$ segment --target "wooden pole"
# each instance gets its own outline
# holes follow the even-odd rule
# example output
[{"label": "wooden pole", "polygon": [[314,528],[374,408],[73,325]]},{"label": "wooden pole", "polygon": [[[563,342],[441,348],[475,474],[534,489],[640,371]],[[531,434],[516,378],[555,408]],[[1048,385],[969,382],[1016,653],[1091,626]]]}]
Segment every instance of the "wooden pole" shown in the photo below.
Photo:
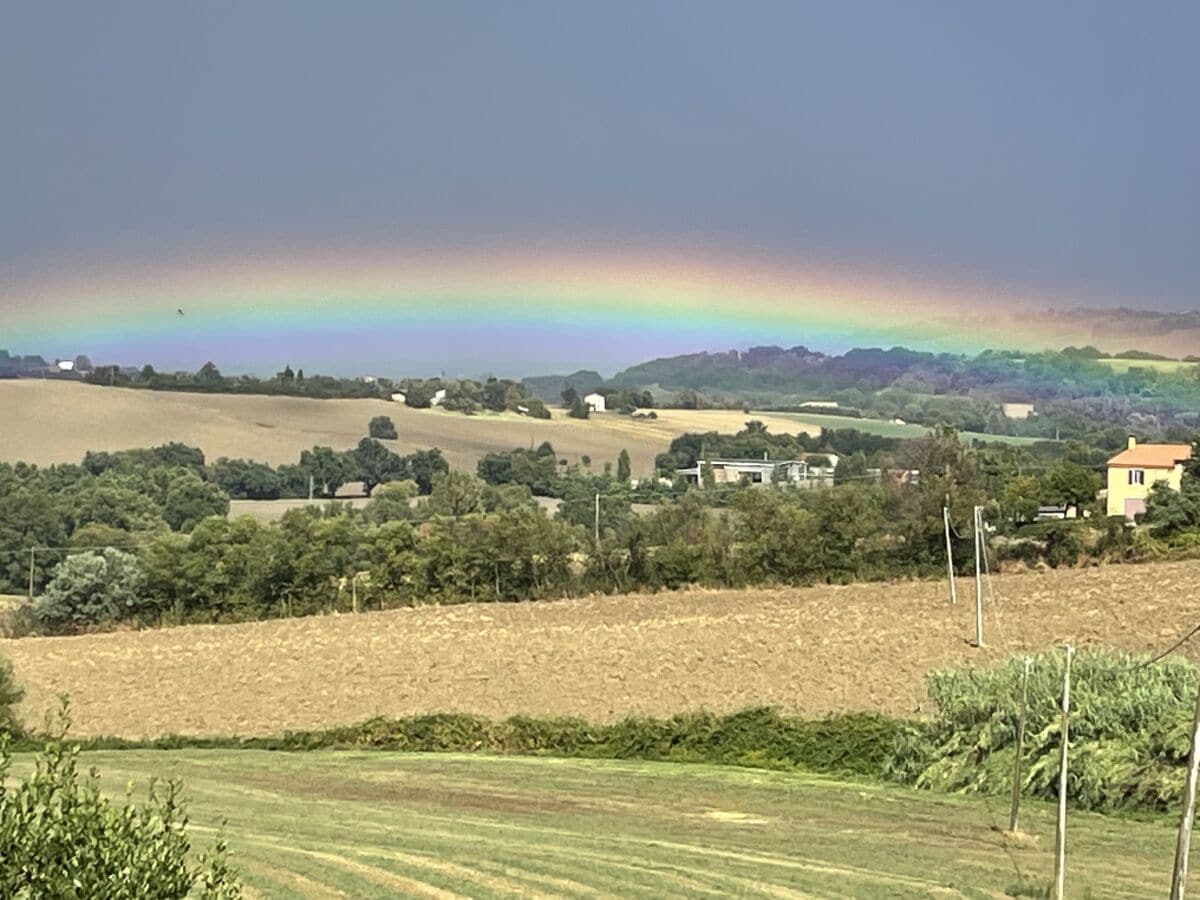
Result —
[{"label": "wooden pole", "polygon": [[595,495],[594,524],[594,542],[597,549],[600,547],[600,494],[598,491]]},{"label": "wooden pole", "polygon": [[974,509],[974,540],[975,562],[975,600],[976,646],[980,648],[984,647],[982,602],[981,560],[983,537],[981,533],[981,507],[977,506]]},{"label": "wooden pole", "polygon": [[1016,729],[1014,767],[1009,831],[1013,833],[1018,832],[1019,810],[1021,791],[1023,752],[1023,745],[1026,721],[1027,705],[1028,683],[1032,660],[1029,656],[1024,658],[1021,680],[1021,696]]},{"label": "wooden pole", "polygon": [[1197,786],[1197,781],[1200,774],[1200,689],[1198,689],[1189,757],[1189,766],[1184,791],[1184,807],[1178,835],[1170,896],[1170,900],[1184,900],[1189,862],[1190,840],[1194,822]]},{"label": "wooden pole", "polygon": [[944,526],[950,596],[952,605],[956,604],[956,588],[954,568],[952,553],[951,531],[948,504],[948,497],[947,500],[947,505],[943,507]]},{"label": "wooden pole", "polygon": [[1070,694],[1070,675],[1072,659],[1075,651],[1073,646],[1067,645],[1066,649],[1061,708],[1061,730],[1060,767],[1058,791],[1058,806],[1056,828],[1056,843],[1055,876],[1053,900],[1064,900],[1066,835],[1065,837],[1068,763]]},{"label": "wooden pole", "polygon": [[35,556],[36,548],[31,546],[30,551],[29,580],[28,583],[28,599],[32,602],[34,595],[35,565]]}]

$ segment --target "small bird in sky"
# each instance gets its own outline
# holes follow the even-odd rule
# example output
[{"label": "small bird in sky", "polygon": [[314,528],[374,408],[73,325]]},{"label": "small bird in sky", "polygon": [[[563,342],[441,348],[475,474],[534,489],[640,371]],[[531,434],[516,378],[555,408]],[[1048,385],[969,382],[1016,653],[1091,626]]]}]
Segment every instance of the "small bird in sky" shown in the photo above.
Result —
[{"label": "small bird in sky", "polygon": [[184,311],[180,308],[177,308],[177,315],[181,317],[184,317],[185,315]]}]

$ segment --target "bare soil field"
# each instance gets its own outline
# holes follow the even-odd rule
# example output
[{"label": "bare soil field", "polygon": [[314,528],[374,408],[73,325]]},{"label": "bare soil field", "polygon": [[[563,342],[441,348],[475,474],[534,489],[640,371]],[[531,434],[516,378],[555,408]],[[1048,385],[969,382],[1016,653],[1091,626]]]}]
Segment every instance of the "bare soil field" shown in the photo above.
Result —
[{"label": "bare soil field", "polygon": [[1193,562],[1004,575],[995,579],[997,603],[987,611],[985,650],[969,646],[975,630],[969,585],[961,583],[959,604],[950,607],[944,582],[916,582],[752,591],[691,591],[512,605],[483,604],[73,637],[0,640],[0,656],[11,658],[18,680],[28,689],[22,715],[35,725],[63,691],[72,697],[76,734],[126,736],[264,734],[350,723],[378,714],[397,716],[434,711],[460,711],[500,717],[516,714],[581,716],[608,721],[629,714],[668,715],[698,707],[727,712],[762,703],[809,716],[847,710],[876,710],[905,716],[928,710],[923,677],[935,667],[999,660],[1005,653],[1044,648],[1068,640],[1081,647],[1104,644],[1141,652],[1165,647],[1200,620],[1200,567]]},{"label": "bare soil field", "polygon": [[23,460],[41,465],[79,461],[87,450],[118,450],[178,441],[201,448],[210,460],[223,456],[256,459],[275,465],[297,461],[300,452],[319,444],[347,450],[365,436],[368,421],[378,414],[392,417],[400,439],[389,443],[400,453],[431,447],[440,447],[453,467],[473,470],[477,459],[487,452],[532,446],[549,439],[561,456],[573,462],[588,454],[597,469],[628,448],[635,476],[651,475],[655,455],[666,450],[673,437],[688,431],[737,432],[749,418],[760,419],[775,433],[794,433],[817,429],[791,417],[736,411],[660,410],[656,420],[637,419],[612,413],[598,414],[586,420],[573,419],[556,410],[552,420],[536,420],[514,414],[467,415],[439,410],[419,410],[381,400],[318,400],[289,397],[181,393],[109,388],[69,382],[32,380],[0,380],[0,461]]}]

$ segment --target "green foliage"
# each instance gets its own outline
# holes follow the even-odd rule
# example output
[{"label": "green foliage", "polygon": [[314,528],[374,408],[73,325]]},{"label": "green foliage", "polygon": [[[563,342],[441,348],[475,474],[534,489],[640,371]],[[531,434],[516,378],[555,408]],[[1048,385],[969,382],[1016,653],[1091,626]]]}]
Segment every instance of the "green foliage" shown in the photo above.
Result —
[{"label": "green foliage", "polygon": [[1151,526],[1155,535],[1164,538],[1171,538],[1186,532],[1195,532],[1200,529],[1200,478],[1190,475],[1182,480],[1181,491],[1174,491],[1162,481],[1152,486],[1148,496],[1143,521]]},{"label": "green foliage", "polygon": [[151,783],[145,805],[136,805],[128,793],[123,805],[115,805],[102,794],[96,772],[81,777],[77,766],[78,749],[65,743],[66,716],[64,707],[61,729],[45,745],[29,778],[12,784],[10,778],[11,756],[5,743],[0,742],[0,897],[106,898],[128,900],[195,897],[216,900],[241,897],[237,875],[226,863],[224,842],[219,839],[212,851],[193,861],[180,782]]},{"label": "green foliage", "polygon": [[506,453],[498,452],[487,453],[479,460],[476,471],[479,477],[489,485],[517,484],[527,486],[535,496],[556,496],[562,491],[558,485],[558,464],[553,446],[547,441],[535,449],[516,449]]},{"label": "green foliage", "polygon": [[[1184,779],[1197,679],[1193,665],[1177,657],[1150,664],[1146,658],[1107,651],[1081,652],[1072,666],[1071,765],[1068,786],[1071,806],[1090,810],[1144,809],[1165,810],[1177,806]],[[916,785],[940,790],[1003,793],[1010,791],[1021,661],[1014,658],[997,667],[934,672],[927,681],[936,717],[905,732],[887,769],[889,775]],[[1035,656],[1029,687],[1023,789],[1027,796],[1054,798],[1057,788],[1062,653]]]},{"label": "green foliage", "polygon": [[91,551],[70,556],[56,567],[52,578],[45,590],[35,601],[33,612],[42,629],[48,633],[71,633],[128,619],[137,619],[143,608],[144,576],[136,558],[131,554],[112,548],[99,551]]},{"label": "green foliage", "polygon": [[449,471],[449,465],[437,447],[429,450],[419,450],[405,457],[405,465],[401,478],[408,478],[414,481],[422,494],[428,494],[432,491],[433,481],[435,476]]},{"label": "green foliage", "polygon": [[558,518],[575,526],[586,529],[588,535],[592,534],[596,518],[596,496],[599,495],[599,520],[602,533],[616,532],[628,525],[632,514],[631,499],[628,485],[609,476],[594,476],[574,475],[563,479],[562,502],[557,513]]},{"label": "green foliage", "polygon": [[352,478],[354,463],[351,459],[327,446],[319,446],[301,452],[299,467],[307,477],[311,477],[320,496],[332,498],[336,496],[338,489]]},{"label": "green foliage", "polygon": [[202,520],[211,516],[225,517],[229,511],[229,497],[217,486],[205,481],[199,476],[190,471],[183,471],[171,480],[167,488],[161,516],[174,531],[189,532]]},{"label": "green foliage", "polygon": [[628,483],[631,479],[631,462],[629,453],[626,449],[622,449],[618,455],[616,476],[618,481],[624,482]]},{"label": "green foliage", "polygon": [[228,747],[296,751],[335,749],[366,749],[409,752],[469,752],[711,763],[770,769],[792,769],[852,776],[880,777],[900,736],[911,726],[877,714],[854,713],[813,720],[781,715],[774,709],[757,707],[722,716],[705,711],[680,714],[667,719],[635,716],[602,725],[575,718],[544,718],[516,716],[498,722],[466,714],[438,713],[395,719],[379,717],[354,725],[309,732],[289,732],[280,737],[211,739],[168,738],[147,742],[100,740],[88,742],[89,747],[125,748],[143,746],[165,749],[188,747]]},{"label": "green foliage", "polygon": [[[222,458],[211,466],[212,481],[233,499],[264,500],[276,499],[284,495],[285,480],[268,464],[247,460]],[[304,489],[302,485],[298,485],[296,493]]]},{"label": "green foliage", "polygon": [[428,511],[434,515],[451,516],[462,516],[483,511],[483,482],[467,473],[457,472],[444,472],[434,476],[431,492],[427,504]]},{"label": "green foliage", "polygon": [[23,732],[16,708],[24,696],[24,692],[17,682],[10,662],[0,657],[0,741],[4,740],[6,735],[19,737]]},{"label": "green foliage", "polygon": [[388,440],[396,440],[398,436],[394,423],[390,417],[381,415],[372,418],[369,423],[368,428],[368,436],[375,439]]},{"label": "green foliage", "polygon": [[364,509],[364,515],[368,522],[378,525],[391,521],[407,521],[415,517],[411,501],[419,494],[419,488],[413,480],[389,482],[378,487],[373,493],[370,501]]},{"label": "green foliage", "polygon": [[362,438],[352,453],[352,459],[347,466],[347,475],[352,471],[363,484],[364,493],[369,496],[376,486],[387,481],[403,479],[406,475],[404,460],[374,438]]}]

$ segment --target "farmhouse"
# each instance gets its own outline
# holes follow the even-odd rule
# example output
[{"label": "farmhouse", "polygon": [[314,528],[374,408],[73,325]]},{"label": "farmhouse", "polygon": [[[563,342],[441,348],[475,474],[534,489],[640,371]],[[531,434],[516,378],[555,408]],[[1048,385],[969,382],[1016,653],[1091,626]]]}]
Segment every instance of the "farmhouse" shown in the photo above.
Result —
[{"label": "farmhouse", "polygon": [[779,460],[759,459],[715,459],[690,467],[676,470],[676,475],[682,477],[690,484],[703,484],[703,469],[706,464],[712,468],[714,484],[726,484],[744,482],[755,484],[786,483],[810,485],[820,481],[832,479],[833,468],[810,466],[806,459]]},{"label": "farmhouse", "polygon": [[1145,501],[1153,484],[1163,482],[1176,492],[1182,489],[1183,463],[1192,456],[1192,447],[1187,444],[1139,444],[1134,436],[1129,436],[1126,449],[1109,459],[1107,465],[1107,514],[1131,519],[1145,511]]},{"label": "farmhouse", "polygon": [[445,389],[437,389],[430,400],[430,407],[436,407],[440,406],[444,403],[447,393]]},{"label": "farmhouse", "polygon": [[597,393],[589,393],[583,399],[584,404],[590,412],[604,412],[606,409],[606,399],[604,395]]},{"label": "farmhouse", "polygon": [[393,392],[390,397],[391,401],[402,404],[406,403],[407,398],[405,393],[401,392]]}]

